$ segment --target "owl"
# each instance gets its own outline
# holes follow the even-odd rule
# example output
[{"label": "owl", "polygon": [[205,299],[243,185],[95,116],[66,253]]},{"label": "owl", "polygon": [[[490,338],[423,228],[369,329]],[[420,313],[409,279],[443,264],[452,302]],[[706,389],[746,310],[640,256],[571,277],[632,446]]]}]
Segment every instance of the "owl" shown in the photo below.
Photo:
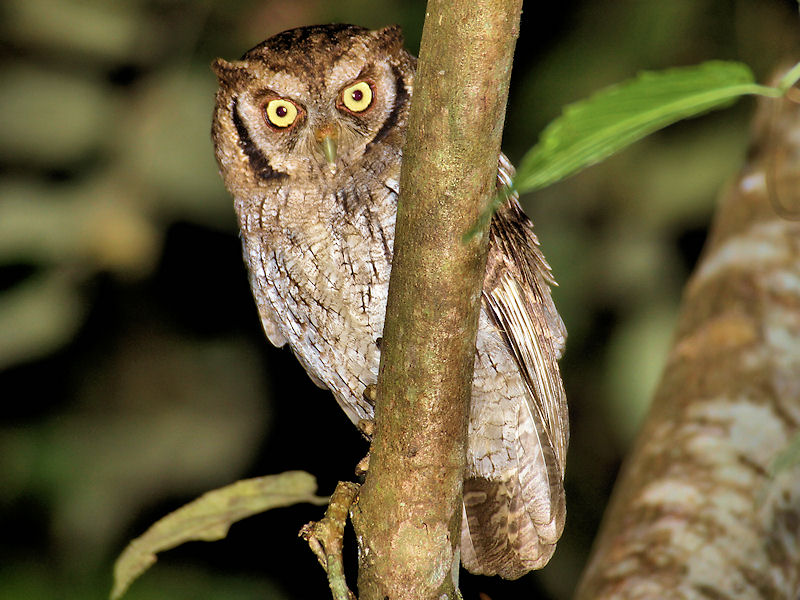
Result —
[{"label": "owl", "polygon": [[[266,336],[276,346],[288,345],[314,382],[329,391],[353,423],[373,418],[374,408],[364,389],[376,383],[393,247],[402,153],[417,61],[405,50],[398,26],[371,31],[354,25],[307,26],[279,33],[250,50],[238,61],[215,60],[212,67],[219,80],[212,130],[216,158],[226,186],[234,199],[252,291]],[[531,225],[514,196],[493,216],[476,347],[468,437],[468,461],[463,490],[461,561],[470,572],[514,579],[549,562],[566,519],[563,480],[568,440],[567,405],[557,363],[564,349],[566,331],[552,300],[550,286],[555,284]],[[510,184],[514,169],[504,155],[498,157],[497,187]]]}]

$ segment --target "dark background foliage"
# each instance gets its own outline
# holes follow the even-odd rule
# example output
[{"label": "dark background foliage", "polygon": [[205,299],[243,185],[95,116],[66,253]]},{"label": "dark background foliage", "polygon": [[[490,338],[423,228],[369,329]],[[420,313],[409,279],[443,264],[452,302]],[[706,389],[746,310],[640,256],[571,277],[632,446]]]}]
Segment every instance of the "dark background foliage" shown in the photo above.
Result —
[{"label": "dark background foliage", "polygon": [[[425,7],[421,0],[260,1],[102,0],[4,0],[0,12],[0,599],[101,599],[108,593],[112,561],[126,543],[159,517],[205,491],[248,476],[301,468],[318,475],[321,493],[330,493],[337,480],[348,478],[367,447],[326,392],[315,388],[288,351],[271,348],[262,335],[241,259],[231,202],[218,179],[208,134],[215,82],[208,66],[213,57],[235,58],[264,38],[292,26],[341,20],[371,27],[400,23],[412,52],[418,47]],[[614,158],[563,183],[523,199],[559,281],[557,300],[571,335],[562,365],[573,423],[567,478],[569,515],[566,533],[550,566],[515,583],[463,575],[464,596],[568,598],[586,557],[616,472],[644,411],[662,366],[682,287],[700,251],[717,193],[745,158],[751,99],[729,110],[671,127]],[[569,0],[543,9],[538,2],[526,4],[513,77],[504,148],[515,162],[564,104],[640,71],[721,58],[747,61],[762,82],[781,61],[798,57],[797,2],[786,0]],[[291,598],[326,597],[324,574],[296,532],[302,524],[321,515],[319,507],[303,505],[258,516],[234,526],[228,539],[214,544],[194,543],[168,553],[130,590],[129,598]]]}]

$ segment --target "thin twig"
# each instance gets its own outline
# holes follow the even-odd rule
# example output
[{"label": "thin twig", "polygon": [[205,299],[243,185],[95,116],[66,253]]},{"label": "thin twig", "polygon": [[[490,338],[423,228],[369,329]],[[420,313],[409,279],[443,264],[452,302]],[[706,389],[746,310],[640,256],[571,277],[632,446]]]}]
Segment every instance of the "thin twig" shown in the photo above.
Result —
[{"label": "thin twig", "polygon": [[342,554],[343,542],[343,534],[349,511],[358,493],[360,486],[352,482],[339,482],[330,500],[328,507],[322,520],[305,524],[298,535],[306,540],[323,568],[327,574],[330,588],[334,600],[356,600],[356,597],[347,585],[344,573]]}]

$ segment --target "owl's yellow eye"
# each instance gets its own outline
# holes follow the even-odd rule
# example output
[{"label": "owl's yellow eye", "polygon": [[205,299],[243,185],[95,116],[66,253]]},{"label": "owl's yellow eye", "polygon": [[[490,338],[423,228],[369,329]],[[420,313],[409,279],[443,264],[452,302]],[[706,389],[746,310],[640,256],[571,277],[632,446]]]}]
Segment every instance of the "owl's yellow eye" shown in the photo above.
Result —
[{"label": "owl's yellow eye", "polygon": [[360,81],[345,88],[342,93],[341,102],[347,110],[356,113],[362,112],[369,108],[373,99],[373,94],[372,89],[366,81]]},{"label": "owl's yellow eye", "polygon": [[280,128],[285,128],[291,126],[296,120],[298,113],[297,107],[290,101],[283,99],[274,99],[269,101],[266,105],[265,111],[267,119],[271,125]]}]

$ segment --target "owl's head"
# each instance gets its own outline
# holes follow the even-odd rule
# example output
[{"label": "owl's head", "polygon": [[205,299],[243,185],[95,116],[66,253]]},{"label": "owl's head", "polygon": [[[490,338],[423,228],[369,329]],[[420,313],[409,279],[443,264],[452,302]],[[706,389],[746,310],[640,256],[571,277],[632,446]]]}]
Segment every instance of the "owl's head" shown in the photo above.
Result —
[{"label": "owl's head", "polygon": [[315,174],[331,179],[354,168],[363,168],[365,159],[374,171],[389,162],[386,148],[398,158],[403,139],[413,81],[414,60],[403,48],[402,34],[397,26],[372,31],[350,25],[325,25],[292,29],[276,35],[250,50],[238,61],[215,60],[212,67],[219,80],[212,132],[218,162],[229,189],[242,191],[267,185],[277,179]]}]

